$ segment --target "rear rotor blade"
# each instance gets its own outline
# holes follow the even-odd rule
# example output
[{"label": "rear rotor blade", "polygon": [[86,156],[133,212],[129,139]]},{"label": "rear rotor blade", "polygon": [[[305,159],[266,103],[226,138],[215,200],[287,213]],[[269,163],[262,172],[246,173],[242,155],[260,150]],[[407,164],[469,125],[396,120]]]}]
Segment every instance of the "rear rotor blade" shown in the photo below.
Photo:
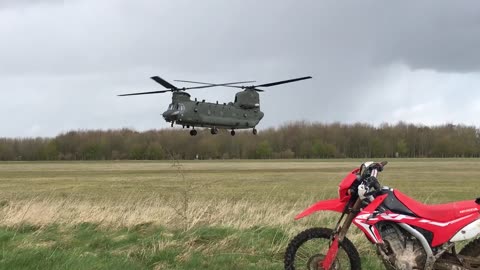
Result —
[{"label": "rear rotor blade", "polygon": [[309,76],[308,76],[306,77],[297,78],[293,79],[287,80],[275,82],[259,85],[254,86],[254,88],[259,87],[269,87],[277,85],[289,83],[298,81],[303,80],[310,79],[313,77]]},{"label": "rear rotor blade", "polygon": [[177,87],[176,87],[163,79],[158,76],[154,76],[152,77],[151,78],[151,79],[165,87],[165,88],[170,89],[177,89]]},{"label": "rear rotor blade", "polygon": [[264,90],[256,88],[256,86],[243,86],[227,85],[223,85],[221,86],[227,87],[241,89],[248,89],[253,90],[259,92],[264,92]]}]

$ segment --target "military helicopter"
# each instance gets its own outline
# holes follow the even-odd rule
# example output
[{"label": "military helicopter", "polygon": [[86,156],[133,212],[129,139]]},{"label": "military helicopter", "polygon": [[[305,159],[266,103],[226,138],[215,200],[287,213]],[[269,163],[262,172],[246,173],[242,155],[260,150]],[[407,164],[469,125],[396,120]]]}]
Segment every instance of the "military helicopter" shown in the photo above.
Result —
[{"label": "military helicopter", "polygon": [[[256,126],[265,115],[260,109],[260,101],[258,92],[264,92],[258,87],[269,87],[313,78],[310,76],[275,82],[258,85],[244,86],[238,84],[254,83],[255,81],[234,82],[218,84],[183,80],[174,80],[178,82],[200,84],[201,86],[179,88],[157,76],[150,78],[165,88],[167,90],[124,94],[118,96],[128,96],[154,94],[172,92],[172,102],[163,114],[165,121],[170,122],[172,127],[174,124],[193,129],[189,130],[192,137],[197,135],[196,127],[203,127],[210,128],[211,134],[214,135],[218,133],[220,129],[229,129],[232,136],[235,136],[235,130],[240,129],[248,129],[252,128],[253,134],[257,134]],[[234,102],[219,104],[218,101],[214,103],[190,99],[191,95],[184,91],[189,90],[216,87],[220,86],[244,89],[236,94]]]}]

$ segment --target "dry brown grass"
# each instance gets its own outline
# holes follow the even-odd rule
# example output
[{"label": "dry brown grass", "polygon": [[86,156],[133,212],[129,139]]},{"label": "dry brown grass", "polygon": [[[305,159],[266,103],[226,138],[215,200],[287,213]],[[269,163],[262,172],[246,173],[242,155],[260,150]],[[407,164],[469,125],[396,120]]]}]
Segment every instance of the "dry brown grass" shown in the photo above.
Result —
[{"label": "dry brown grass", "polygon": [[[45,226],[52,224],[73,225],[88,222],[111,228],[132,227],[141,224],[154,224],[171,228],[183,226],[187,229],[200,225],[223,226],[241,229],[257,226],[279,227],[290,233],[297,232],[307,226],[332,224],[338,215],[327,213],[318,214],[299,222],[294,222],[294,216],[308,206],[320,199],[335,197],[338,183],[344,175],[360,162],[350,160],[331,161],[271,161],[263,162],[245,161],[183,162],[180,169],[172,166],[172,162],[97,162],[61,163],[0,163],[0,225],[11,226],[26,224]],[[418,199],[429,202],[441,202],[471,198],[480,195],[478,191],[480,176],[478,160],[393,160],[382,177],[384,184],[398,188]]]},{"label": "dry brown grass", "polygon": [[[169,200],[155,198],[138,200],[127,196],[123,201],[106,200],[102,201],[88,201],[76,199],[47,198],[27,200],[13,201],[1,209],[0,224],[7,226],[15,226],[21,224],[28,224],[42,226],[53,224],[74,225],[87,222],[114,228],[132,227],[142,224],[154,224],[170,228],[177,228],[182,222],[187,222],[188,229],[201,225],[224,226],[240,229],[244,229],[254,226],[279,226],[283,228],[292,227],[294,217],[299,211],[310,203],[304,200],[294,203],[282,203],[254,202],[247,200],[232,201],[225,199],[192,199],[189,203],[186,221],[172,205],[176,203]],[[322,214],[315,218],[317,222],[326,218],[330,219],[332,215]],[[182,204],[179,199],[177,203]]]}]

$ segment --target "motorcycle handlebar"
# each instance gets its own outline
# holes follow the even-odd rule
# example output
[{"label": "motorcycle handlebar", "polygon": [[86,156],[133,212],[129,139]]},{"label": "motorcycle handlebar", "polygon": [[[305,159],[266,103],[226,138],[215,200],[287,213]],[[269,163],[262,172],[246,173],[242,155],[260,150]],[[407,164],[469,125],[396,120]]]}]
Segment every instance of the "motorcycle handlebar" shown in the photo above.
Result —
[{"label": "motorcycle handlebar", "polygon": [[374,195],[381,190],[381,186],[378,180],[375,176],[371,176],[365,179],[364,178],[363,184],[366,188],[367,191],[370,191],[366,193],[365,192],[364,196],[367,197]]},{"label": "motorcycle handlebar", "polygon": [[369,190],[373,187],[373,191],[368,193],[372,194],[380,190],[381,190],[381,186],[377,178],[378,172],[381,172],[388,163],[388,161],[384,161],[380,162],[374,162],[369,164],[367,168],[365,163],[363,164],[357,177],[357,181],[359,181],[359,183],[363,183],[365,187]]},{"label": "motorcycle handlebar", "polygon": [[371,165],[371,168],[374,169],[378,170],[379,172],[383,171],[384,167],[388,164],[388,161],[383,161],[379,163],[375,163]]}]

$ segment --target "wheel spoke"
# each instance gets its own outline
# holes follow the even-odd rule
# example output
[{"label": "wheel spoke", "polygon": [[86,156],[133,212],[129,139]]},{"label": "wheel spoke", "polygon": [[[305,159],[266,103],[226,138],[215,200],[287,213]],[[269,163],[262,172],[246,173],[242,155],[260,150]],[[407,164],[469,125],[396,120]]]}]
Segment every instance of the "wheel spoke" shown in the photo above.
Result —
[{"label": "wheel spoke", "polygon": [[[317,265],[322,262],[328,251],[331,242],[330,238],[332,231],[328,229],[318,228],[313,228],[303,232],[294,238],[287,249],[285,263],[286,269],[295,270],[317,270],[318,266]],[[339,247],[338,253],[332,266],[332,269],[360,269],[360,259],[355,248],[347,238]],[[348,249],[351,253],[347,252]]]}]

